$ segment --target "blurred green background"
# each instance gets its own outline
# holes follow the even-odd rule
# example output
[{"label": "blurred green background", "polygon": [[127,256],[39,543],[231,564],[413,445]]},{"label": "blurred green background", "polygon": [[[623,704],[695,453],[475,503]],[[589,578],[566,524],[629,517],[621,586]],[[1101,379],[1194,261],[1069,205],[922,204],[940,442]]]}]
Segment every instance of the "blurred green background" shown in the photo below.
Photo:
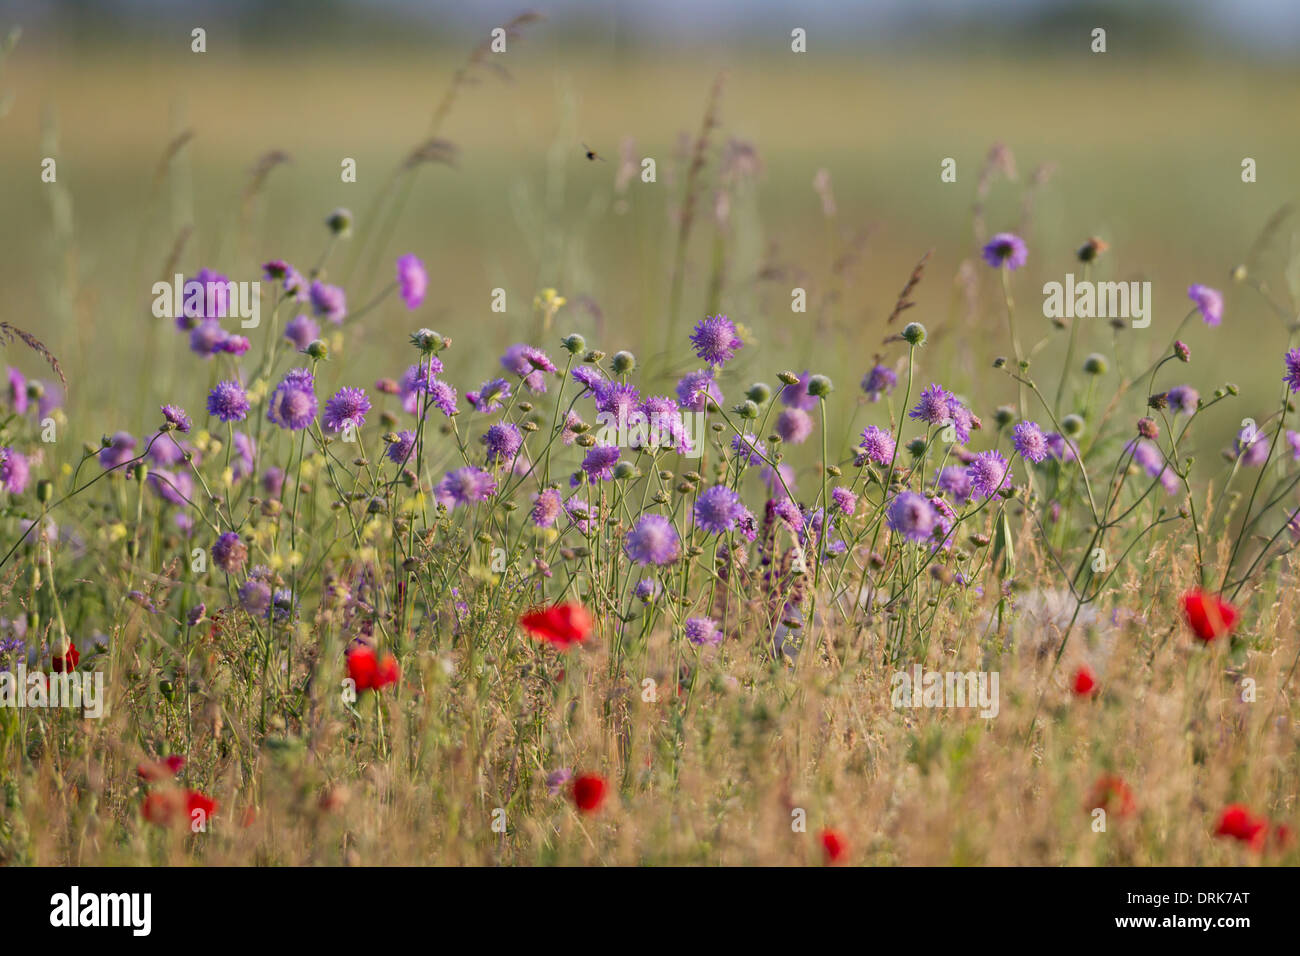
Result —
[{"label": "blurred green background", "polygon": [[[431,295],[414,316],[394,297],[366,317],[325,376],[326,386],[399,374],[412,359],[405,335],[424,324],[454,337],[448,377],[462,393],[494,373],[505,345],[530,338],[554,353],[559,335],[577,329],[606,351],[632,347],[645,361],[663,350],[686,164],[718,76],[723,78],[691,232],[678,341],[667,374],[687,369],[684,329],[704,313],[716,264],[722,267],[718,304],[757,339],[730,371],[728,395],[787,366],[825,371],[849,394],[877,352],[898,359],[884,320],[920,253],[935,249],[908,315],[935,333],[922,373],[970,395],[984,417],[1015,393],[985,370],[1008,346],[996,279],[979,261],[973,210],[990,147],[1000,142],[1015,160],[991,178],[983,215],[988,231],[1025,228],[1032,256],[1014,281],[1025,341],[1052,336],[1033,373],[1053,391],[1065,342],[1041,316],[1042,284],[1080,271],[1072,253],[1091,234],[1111,243],[1098,277],[1153,282],[1154,325],[1119,337],[1135,368],[1162,349],[1187,311],[1186,287],[1196,281],[1226,290],[1223,328],[1188,327],[1194,366],[1176,371],[1207,393],[1226,378],[1240,383],[1245,397],[1221,416],[1224,433],[1243,415],[1263,416],[1276,398],[1288,332],[1260,294],[1228,279],[1272,214],[1300,192],[1296,116],[1300,79],[1289,20],[1234,34],[1204,5],[1081,8],[1056,4],[781,5],[560,5],[473,69],[437,132],[458,147],[457,165],[422,165],[373,270],[347,267],[376,227],[367,217],[390,174],[424,138],[458,67],[516,7],[493,2],[461,8],[398,4],[21,4],[5,10],[0,30],[25,29],[0,73],[11,106],[0,124],[0,316],[46,340],[68,370],[73,437],[152,427],[161,400],[200,409],[212,365],[195,359],[169,322],[150,315],[150,290],[176,249],[179,272],[207,266],[237,279],[258,279],[258,264],[276,256],[308,269],[326,247],[325,215],[342,205],[357,217],[353,236],[326,263],[330,281],[345,281],[354,310],[391,279],[393,258],[414,251],[430,267]],[[1297,312],[1285,273],[1300,244],[1288,217],[1251,265],[1286,314]],[[729,179],[727,216],[716,210],[730,140],[751,145],[760,162],[751,175]],[[549,337],[539,340],[533,295],[554,286],[570,300]],[[618,183],[627,139],[632,158],[655,157],[659,181]],[[288,155],[248,197],[258,159],[276,149]],[[1084,328],[1080,354],[1111,344],[1111,332],[1100,323]],[[45,378],[39,358],[11,347],[4,360]],[[790,287],[808,288],[810,313],[790,313]],[[1091,26],[1108,28],[1106,54],[1089,53]],[[813,184],[820,170],[829,174],[834,216]],[[808,53],[790,52],[790,29],[809,29]],[[58,184],[40,182],[42,157],[57,158]],[[940,182],[942,158],[957,159],[958,182]],[[206,28],[207,53],[191,53],[191,28]],[[1258,183],[1241,182],[1242,157],[1258,162]],[[340,182],[342,158],[357,160],[358,182]],[[507,290],[507,313],[489,309],[495,287]],[[975,286],[959,280],[964,260],[974,263]],[[587,161],[584,142],[608,160]]]}]

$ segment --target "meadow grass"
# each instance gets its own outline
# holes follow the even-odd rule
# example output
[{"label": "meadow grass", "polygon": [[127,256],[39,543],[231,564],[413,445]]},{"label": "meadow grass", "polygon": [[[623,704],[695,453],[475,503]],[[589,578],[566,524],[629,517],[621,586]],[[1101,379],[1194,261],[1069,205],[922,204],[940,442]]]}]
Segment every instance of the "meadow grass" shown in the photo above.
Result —
[{"label": "meadow grass", "polygon": [[[942,72],[890,77],[902,101],[878,100],[872,134],[905,144],[884,159],[830,110],[829,75],[793,76],[777,68],[703,77],[650,66],[606,73],[576,63],[545,130],[537,84],[509,92],[524,133],[503,134],[498,87],[458,89],[399,132],[323,68],[309,76],[373,132],[361,202],[345,198],[321,123],[292,123],[289,144],[240,125],[238,88],[191,140],[185,118],[165,137],[144,110],[128,113],[97,164],[84,138],[46,193],[50,295],[31,329],[67,370],[66,394],[21,337],[5,345],[13,378],[1,427],[0,665],[104,674],[106,715],[0,706],[0,862],[8,864],[795,864],[827,862],[827,829],[848,848],[833,861],[872,864],[1186,865],[1295,862],[1296,472],[1288,376],[1297,286],[1285,189],[1241,200],[1203,191],[1200,219],[1231,224],[1215,241],[1193,236],[1185,206],[1132,184],[1156,169],[1089,145],[1060,179],[1041,152],[1102,113],[1131,79],[1098,78],[1093,96],[1069,95],[1077,63],[1029,90],[1013,117],[1041,162],[992,141],[987,117],[965,111],[1016,84],[991,67],[953,91]],[[1069,271],[1106,280],[1154,276],[1160,311],[1151,328],[1042,318],[1039,289]],[[148,290],[173,270],[260,279],[263,323],[245,330],[234,316],[150,317]],[[914,669],[998,676],[996,715],[898,699],[898,676]],[[646,85],[661,90],[638,135],[659,147],[611,149],[604,165],[571,150],[578,101],[612,141],[625,113],[612,106]],[[627,409],[660,394],[699,428],[653,449],[602,427],[635,389]],[[1131,128],[1175,153],[1198,142],[1165,113],[1129,110]],[[125,213],[108,194],[145,139],[158,143]],[[988,263],[980,247],[1008,229],[1027,238],[1028,264]],[[924,163],[930,185],[871,191],[852,172],[861,156],[881,183]],[[1205,322],[1184,291],[1198,282],[1227,292],[1222,326]],[[110,103],[140,78],[111,70],[71,110]],[[816,151],[758,123],[799,107]],[[531,613],[577,605],[573,632],[529,625]],[[606,782],[599,807],[575,806],[569,774]],[[1096,257],[1075,255],[1091,233],[1130,214],[1141,226],[1117,225]],[[1110,194],[1087,177],[1105,166],[1117,197],[1105,215],[1077,212]],[[939,187],[938,157],[962,152],[959,183]],[[1230,805],[1248,807],[1252,831],[1219,833]],[[38,82],[40,60],[6,69],[6,85]],[[228,81],[257,88],[283,67],[259,66]],[[193,832],[187,792],[216,801]],[[1193,151],[1187,165],[1201,183],[1221,174]],[[640,183],[639,159],[660,155],[658,182]],[[284,331],[299,312],[316,325],[296,343]],[[619,462],[604,470],[590,456],[611,440]],[[369,95],[397,86],[376,63]],[[14,284],[29,309],[40,299],[31,279]],[[507,313],[488,311],[495,287],[508,289]],[[1231,90],[1200,108],[1228,116]],[[790,312],[792,287],[807,291],[808,311]],[[511,150],[529,158],[508,189]],[[933,131],[947,115],[961,150]],[[35,136],[31,113],[3,121]],[[55,87],[89,66],[59,67]],[[193,350],[195,328],[220,343]],[[730,315],[718,338],[705,316]]]}]

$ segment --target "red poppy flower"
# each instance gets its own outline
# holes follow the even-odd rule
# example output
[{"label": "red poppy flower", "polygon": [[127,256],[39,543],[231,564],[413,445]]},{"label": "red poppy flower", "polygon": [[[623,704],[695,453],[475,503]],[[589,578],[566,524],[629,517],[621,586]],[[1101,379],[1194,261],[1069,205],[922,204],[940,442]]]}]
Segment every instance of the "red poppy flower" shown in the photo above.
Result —
[{"label": "red poppy flower", "polygon": [[1073,690],[1076,695],[1081,696],[1086,696],[1091,694],[1096,687],[1096,681],[1095,676],[1091,670],[1087,665],[1080,665],[1075,673],[1073,681]]},{"label": "red poppy flower", "polygon": [[71,673],[76,667],[79,661],[80,655],[75,645],[69,643],[67,649],[64,653],[52,655],[51,667],[54,672],[66,672]]},{"label": "red poppy flower", "polygon": [[155,781],[174,777],[185,764],[185,757],[173,753],[162,761],[140,763],[137,767],[137,773],[141,779],[148,781]]},{"label": "red poppy flower", "polygon": [[1136,801],[1131,789],[1120,776],[1113,774],[1103,774],[1095,782],[1087,800],[1086,809],[1090,811],[1099,808],[1119,816],[1128,816],[1136,810]]},{"label": "red poppy flower", "polygon": [[1197,588],[1182,595],[1181,604],[1187,621],[1196,636],[1202,641],[1209,642],[1220,636],[1228,634],[1237,623],[1239,615],[1237,610],[1217,596],[1208,594]]},{"label": "red poppy flower", "polygon": [[159,826],[189,826],[198,819],[204,823],[216,813],[218,806],[213,799],[197,791],[186,789],[173,789],[150,792],[146,797],[142,806],[142,813],[147,821]]},{"label": "red poppy flower", "polygon": [[590,613],[579,603],[562,603],[545,609],[528,613],[521,617],[519,623],[531,636],[552,644],[560,649],[565,650],[588,639],[593,631],[593,621]]},{"label": "red poppy flower", "polygon": [[358,691],[369,690],[377,690],[397,682],[400,677],[400,669],[394,657],[386,653],[382,659],[378,658],[373,647],[363,644],[357,644],[347,652],[346,659],[349,676]]},{"label": "red poppy flower", "polygon": [[847,852],[847,842],[840,832],[831,828],[824,828],[819,835],[819,839],[822,846],[825,860],[829,864],[833,864],[839,861]]},{"label": "red poppy flower", "polygon": [[1243,804],[1233,804],[1226,807],[1221,813],[1215,832],[1217,836],[1227,836],[1249,844],[1252,849],[1262,849],[1268,834],[1268,821],[1254,816]]},{"label": "red poppy flower", "polygon": [[574,778],[572,785],[572,797],[575,805],[579,811],[586,813],[596,811],[605,798],[607,787],[606,781],[600,776],[595,774],[583,774]]}]

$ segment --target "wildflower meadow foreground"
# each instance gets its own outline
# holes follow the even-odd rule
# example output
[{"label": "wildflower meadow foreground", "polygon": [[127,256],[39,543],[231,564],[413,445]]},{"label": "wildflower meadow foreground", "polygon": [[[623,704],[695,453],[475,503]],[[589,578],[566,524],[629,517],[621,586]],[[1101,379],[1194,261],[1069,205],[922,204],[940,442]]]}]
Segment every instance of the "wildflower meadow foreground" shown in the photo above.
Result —
[{"label": "wildflower meadow foreground", "polygon": [[[723,195],[757,168],[756,153],[732,139],[716,161],[707,117],[680,192],[672,271],[643,278],[671,289],[654,329],[631,331],[632,287],[597,322],[559,278],[509,314],[510,346],[445,325],[438,294],[450,271],[439,248],[386,248],[385,216],[400,213],[404,193],[393,188],[371,212],[323,208],[294,226],[297,243],[245,262],[233,243],[189,247],[163,270],[134,322],[167,340],[152,362],[94,372],[102,381],[141,384],[149,403],[99,409],[115,423],[101,438],[69,411],[82,382],[66,374],[41,316],[8,315],[1,328],[8,371],[0,427],[0,860],[6,865],[575,865],[1271,865],[1297,862],[1297,545],[1300,541],[1300,352],[1286,306],[1225,246],[1218,274],[1187,274],[1144,297],[1138,283],[1101,281],[1124,236],[1076,237],[1077,253],[1053,259],[1014,218],[979,234],[961,275],[984,290],[962,351],[970,367],[935,357],[936,327],[954,324],[917,303],[934,270],[923,248],[897,299],[877,302],[879,348],[862,347],[777,298],[747,309],[722,277],[703,295],[681,276],[710,275],[709,251],[688,241],[703,176]],[[1216,336],[1235,335],[1234,306],[1264,303],[1282,315],[1236,380],[1268,383],[1271,406],[1247,405],[1237,385],[1201,371]],[[756,332],[780,322],[813,343],[799,354]],[[388,335],[378,315],[400,316],[407,333]]]}]

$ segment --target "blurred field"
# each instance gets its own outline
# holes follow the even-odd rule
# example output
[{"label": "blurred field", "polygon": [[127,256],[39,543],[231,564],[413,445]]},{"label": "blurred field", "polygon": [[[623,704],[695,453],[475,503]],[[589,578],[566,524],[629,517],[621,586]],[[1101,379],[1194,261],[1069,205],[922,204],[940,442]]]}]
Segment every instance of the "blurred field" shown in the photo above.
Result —
[{"label": "blurred field", "polygon": [[[430,261],[435,288],[429,323],[482,349],[486,363],[530,326],[532,293],[543,285],[595,300],[623,345],[643,352],[661,349],[674,211],[681,197],[680,136],[695,136],[714,75],[726,71],[717,148],[730,136],[752,142],[765,166],[748,205],[732,210],[735,235],[720,305],[765,342],[796,343],[807,318],[789,313],[789,282],[755,283],[753,274],[764,259],[801,267],[814,298],[845,235],[871,227],[864,254],[831,315],[841,364],[825,371],[853,380],[881,341],[883,316],[921,250],[936,249],[914,316],[948,331],[941,347],[956,355],[983,339],[956,318],[950,278],[973,251],[971,207],[980,166],[995,140],[1013,150],[1021,183],[996,182],[986,215],[993,230],[1017,223],[1024,184],[1041,163],[1055,168],[1035,197],[1031,264],[1018,286],[1023,308],[1038,311],[1037,287],[1074,267],[1070,253],[1088,234],[1102,235],[1114,248],[1103,267],[1112,277],[1152,279],[1157,316],[1135,346],[1157,351],[1185,312],[1187,284],[1227,285],[1227,273],[1274,209],[1300,192],[1300,171],[1292,161],[1300,135],[1287,118],[1300,88],[1300,73],[1191,59],[1150,61],[1119,53],[1056,59],[868,60],[718,48],[688,51],[571,49],[543,23],[508,53],[513,83],[489,78],[463,92],[442,132],[462,149],[460,167],[422,170],[388,254],[413,250]],[[153,328],[146,297],[182,226],[194,224],[179,266],[188,273],[204,264],[246,278],[267,258],[314,259],[325,235],[309,228],[337,205],[364,217],[384,177],[426,133],[433,108],[475,37],[428,52],[300,49],[230,55],[214,33],[206,56],[158,48],[77,50],[75,57],[26,37],[3,76],[17,98],[0,143],[5,229],[0,248],[6,315],[44,336],[72,374],[74,421],[89,437],[112,428],[147,400],[145,386],[85,374],[96,367],[126,367],[149,335],[160,336],[147,392],[168,388],[181,339]],[[1229,293],[1229,328],[1216,340],[1214,358],[1229,362],[1282,335],[1261,299],[1240,288]],[[43,116],[58,127],[59,188],[68,191],[69,246],[54,245],[49,190],[38,181]],[[659,183],[630,185],[626,215],[614,212],[612,188],[622,137],[659,162]],[[252,237],[236,242],[238,199],[259,156],[284,149],[294,161],[273,171],[255,205]],[[696,228],[684,311],[700,311],[713,228]],[[839,217],[828,226],[811,182],[821,168],[830,171]],[[377,335],[401,334],[409,323],[392,305],[366,319]],[[156,186],[154,179],[168,142],[184,128],[195,134]],[[359,164],[358,184],[339,183],[339,161],[349,155]],[[1250,401],[1273,399],[1272,383],[1241,382]],[[958,183],[939,183],[939,159],[958,159]],[[1240,158],[1258,160],[1260,183],[1240,183]],[[508,290],[508,315],[488,310],[491,288]],[[570,311],[559,326],[591,331],[591,320]],[[578,142],[588,142],[612,161],[587,163]],[[1053,343],[1042,362],[1061,361]]]}]

